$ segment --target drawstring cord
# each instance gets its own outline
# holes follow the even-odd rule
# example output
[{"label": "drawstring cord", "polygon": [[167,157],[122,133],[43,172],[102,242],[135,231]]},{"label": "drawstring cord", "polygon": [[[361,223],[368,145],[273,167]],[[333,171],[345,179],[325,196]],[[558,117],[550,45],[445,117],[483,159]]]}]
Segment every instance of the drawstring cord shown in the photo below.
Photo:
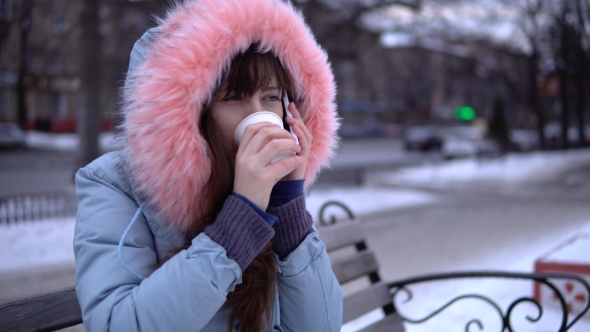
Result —
[{"label": "drawstring cord", "polygon": [[141,281],[145,278],[135,273],[124,261],[122,255],[123,244],[126,237],[139,216],[145,203],[144,201],[139,207],[136,212],[134,216],[121,238],[118,245],[118,254],[119,260],[122,265],[126,271],[134,277]]}]

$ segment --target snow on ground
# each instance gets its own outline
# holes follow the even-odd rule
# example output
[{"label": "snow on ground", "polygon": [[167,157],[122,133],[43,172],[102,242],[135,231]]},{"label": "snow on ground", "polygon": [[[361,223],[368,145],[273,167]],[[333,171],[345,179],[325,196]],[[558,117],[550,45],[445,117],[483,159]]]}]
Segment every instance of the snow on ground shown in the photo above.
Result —
[{"label": "snow on ground", "polygon": [[517,184],[527,182],[531,180],[543,180],[579,165],[590,162],[590,149],[579,150],[548,152],[534,152],[523,154],[509,154],[503,158],[485,160],[479,161],[475,159],[454,160],[442,163],[405,168],[391,172],[379,174],[379,181],[384,183],[399,184],[411,184],[432,187],[436,187],[473,182],[482,182],[500,184]]},{"label": "snow on ground", "polygon": [[[57,134],[34,131],[30,131],[26,133],[27,146],[33,148],[68,151],[76,151],[79,145],[78,134],[72,133],[63,133]],[[99,148],[104,151],[116,150],[118,147],[111,142],[114,137],[113,133],[106,132],[104,133],[100,133],[99,138]]]},{"label": "snow on ground", "polygon": [[[406,293],[400,293],[396,298],[396,305],[403,316],[416,320],[423,318],[434,312],[459,295],[476,294],[486,296],[496,302],[504,314],[512,302],[521,297],[532,297],[533,285],[531,281],[511,279],[459,279],[445,281],[429,282],[409,287],[414,299],[404,303],[407,299]],[[527,243],[515,248],[506,249],[501,252],[496,252],[484,260],[466,268],[470,270],[498,270],[529,273],[534,271],[534,262],[550,248],[554,248],[581,233],[590,233],[590,219],[583,228],[567,228],[556,234],[549,234],[533,243]],[[406,332],[461,331],[473,319],[479,319],[483,326],[482,331],[502,331],[502,317],[493,306],[484,301],[472,298],[458,301],[425,323],[417,324],[405,323]],[[538,322],[530,323],[525,317],[538,317],[539,313],[535,306],[529,303],[523,303],[516,306],[511,320],[514,331],[542,332],[557,331],[560,325],[562,316],[558,305],[552,302],[543,302],[543,314]],[[341,332],[350,332],[357,331],[384,317],[379,308],[343,326]],[[590,332],[590,313],[587,313],[569,332]],[[474,322],[469,331],[480,331]],[[556,285],[563,285],[563,282],[556,281]],[[566,302],[573,298],[566,295]],[[580,285],[576,285],[576,290],[581,290]],[[549,290],[545,287],[542,292]]]},{"label": "snow on ground", "polygon": [[0,273],[9,272],[30,268],[64,264],[73,264],[74,260],[72,244],[75,220],[74,216],[69,218],[60,218],[13,223],[8,225],[4,224],[0,225]]},{"label": "snow on ground", "polygon": [[[409,168],[387,174],[382,180],[397,183],[401,182],[428,185],[439,185],[477,181],[493,181],[507,183],[516,183],[545,177],[590,160],[590,150],[568,152],[551,152],[510,155],[503,159],[486,161],[482,163],[472,160],[461,160],[435,165]],[[74,226],[74,218],[67,218],[0,225],[0,273],[40,266],[73,263],[72,237]],[[400,294],[396,301],[403,315],[414,318],[421,318],[439,308],[457,295],[463,295],[469,293],[488,294],[505,310],[507,305],[521,295],[532,296],[532,283],[528,281],[480,280],[461,280],[421,284],[412,288],[414,300],[404,304],[405,294]],[[317,218],[321,204],[329,200],[337,200],[348,205],[358,216],[391,209],[435,203],[439,199],[436,195],[415,190],[402,190],[365,186],[351,188],[313,189],[308,196],[307,205],[313,216]],[[551,248],[582,231],[590,232],[590,219],[585,229],[564,229],[558,234],[549,234],[533,243],[524,243],[500,252],[494,252],[489,258],[465,267],[467,269],[493,269],[532,272],[534,260]],[[414,325],[406,324],[407,332],[440,331],[461,331],[471,319],[480,318],[485,331],[500,330],[502,319],[492,306],[481,300],[470,299],[457,302],[428,323]],[[517,306],[512,321],[516,331],[555,331],[559,320],[559,311],[546,309],[540,322],[533,324],[526,320],[525,316],[535,317],[538,313],[532,305],[524,303]],[[378,310],[344,326],[342,332],[356,331],[383,316]],[[583,319],[570,331],[590,331],[590,319]],[[472,323],[471,331],[479,330]],[[72,147],[63,142],[63,148]]]},{"label": "snow on ground", "polygon": [[[71,265],[74,261],[72,245],[75,219],[71,218],[46,220],[16,223],[8,225],[0,225],[0,273],[14,271],[29,268],[67,263]],[[388,209],[394,209],[436,202],[437,198],[435,195],[408,190],[399,190],[366,187],[362,188],[345,188],[325,190],[314,190],[307,199],[308,209],[316,219],[320,208],[325,201],[336,199],[350,206],[357,215],[362,215]]]},{"label": "snow on ground", "polygon": [[[415,190],[404,190],[385,188],[381,188],[370,186],[365,186],[361,187],[344,187],[336,188],[311,190],[307,198],[306,204],[307,208],[315,220],[319,220],[319,212],[323,204],[329,201],[337,201],[343,203],[349,207],[355,215],[365,215],[384,211],[435,203],[440,199],[437,195]],[[335,208],[330,208],[325,211],[325,217],[329,217],[329,214],[333,214],[337,218],[346,218],[345,214],[341,209]]]}]

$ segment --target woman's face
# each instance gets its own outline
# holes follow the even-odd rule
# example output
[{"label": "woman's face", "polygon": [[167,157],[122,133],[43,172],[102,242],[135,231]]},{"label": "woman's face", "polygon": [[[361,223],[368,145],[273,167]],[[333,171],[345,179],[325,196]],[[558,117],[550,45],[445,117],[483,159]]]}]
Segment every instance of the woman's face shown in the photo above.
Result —
[{"label": "woman's face", "polygon": [[250,114],[263,111],[273,112],[283,118],[283,112],[280,89],[273,79],[268,87],[257,89],[252,96],[245,95],[240,96],[232,92],[227,93],[224,89],[217,93],[212,102],[209,109],[218,131],[220,130],[224,148],[233,156],[237,153],[238,147],[234,140],[234,133],[239,123]]}]

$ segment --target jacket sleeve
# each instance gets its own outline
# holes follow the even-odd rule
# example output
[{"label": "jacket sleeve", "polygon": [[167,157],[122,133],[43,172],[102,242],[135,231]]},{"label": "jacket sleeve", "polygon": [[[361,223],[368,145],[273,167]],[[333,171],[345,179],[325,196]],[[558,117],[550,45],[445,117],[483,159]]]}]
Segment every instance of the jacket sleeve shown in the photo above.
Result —
[{"label": "jacket sleeve", "polygon": [[318,233],[314,230],[303,242],[300,246],[296,249],[284,260],[278,262],[279,272],[279,286],[280,317],[281,327],[286,331],[330,331],[335,332],[340,331],[342,322],[342,312],[343,308],[341,288],[332,271],[329,258],[323,243],[318,237]]},{"label": "jacket sleeve", "polygon": [[[343,305],[341,288],[332,270],[331,265],[324,243],[320,239],[317,231],[313,226],[311,231],[293,251],[282,259],[278,253],[274,254],[278,268],[278,288],[280,308],[280,326],[285,331],[327,331],[335,332],[340,331],[342,323],[342,315]],[[291,223],[304,224],[305,222],[297,221],[292,219],[304,218],[311,222],[311,216],[305,208],[304,195],[289,203],[271,211],[279,217],[279,223]],[[293,214],[293,206],[300,206],[303,210]]]},{"label": "jacket sleeve", "polygon": [[138,209],[137,203],[115,184],[117,180],[109,179],[101,169],[91,164],[76,173],[76,187],[79,200],[74,238],[74,247],[76,262],[76,289],[87,331],[197,331],[207,324],[224,303],[228,292],[241,282],[242,272],[236,261],[228,258],[224,249],[204,234],[197,235],[189,248],[178,253],[158,268],[152,232],[141,213],[123,242],[122,259],[136,273],[146,278],[140,281],[125,270],[119,260],[117,248],[122,235]]}]

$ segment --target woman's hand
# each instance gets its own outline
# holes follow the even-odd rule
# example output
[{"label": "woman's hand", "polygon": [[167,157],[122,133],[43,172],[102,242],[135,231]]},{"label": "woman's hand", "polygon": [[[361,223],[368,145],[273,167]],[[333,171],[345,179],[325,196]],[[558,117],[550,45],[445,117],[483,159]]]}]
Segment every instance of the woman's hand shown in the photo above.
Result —
[{"label": "woman's hand", "polygon": [[[244,196],[263,211],[267,208],[272,188],[281,178],[295,170],[301,170],[301,164],[306,163],[306,157],[299,155],[303,150],[303,146],[298,145],[290,133],[277,125],[266,122],[262,122],[247,126],[236,155],[234,187],[234,192]],[[296,154],[282,159],[274,163],[270,162],[282,151],[291,151]],[[297,135],[304,135],[303,130],[293,128]],[[305,171],[305,165],[302,170]]]},{"label": "woman's hand", "polygon": [[284,177],[285,180],[300,180],[304,178],[312,142],[312,136],[311,134],[305,125],[294,103],[292,101],[289,105],[289,110],[294,117],[287,116],[286,121],[291,127],[298,138],[301,150],[297,155],[304,158],[304,162],[300,163],[291,173]]}]

